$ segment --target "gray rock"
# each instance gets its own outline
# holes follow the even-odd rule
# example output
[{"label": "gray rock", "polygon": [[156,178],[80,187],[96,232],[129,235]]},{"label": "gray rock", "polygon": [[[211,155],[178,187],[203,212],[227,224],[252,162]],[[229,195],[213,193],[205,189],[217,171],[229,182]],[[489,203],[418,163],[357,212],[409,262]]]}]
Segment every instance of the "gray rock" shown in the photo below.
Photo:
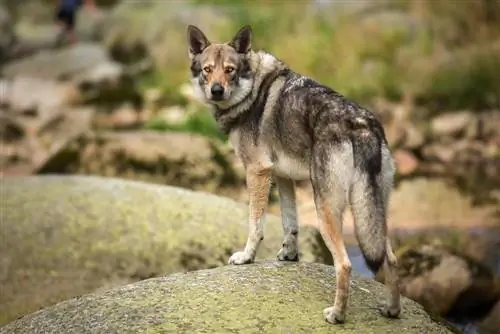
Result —
[{"label": "gray rock", "polygon": [[79,43],[69,47],[56,50],[49,50],[41,51],[31,56],[15,61],[10,62],[4,67],[2,72],[5,77],[12,79],[18,76],[25,76],[48,80],[60,80],[58,79],[72,80],[77,85],[83,83],[97,85],[103,80],[114,81],[121,76],[122,70],[121,66],[110,59],[106,50],[98,44],[92,43]]},{"label": "gray rock", "polygon": [[474,116],[471,112],[467,111],[461,111],[459,112],[448,113],[435,117],[431,122],[431,131],[435,137],[448,136],[452,136],[457,135],[465,131],[470,123],[474,120]]},{"label": "gray rock", "polygon": [[10,50],[15,40],[15,36],[13,27],[13,23],[9,13],[5,7],[0,3],[0,63],[10,55]]},{"label": "gray rock", "polygon": [[[2,183],[0,238],[0,279],[2,286],[0,297],[0,324],[4,324],[20,316],[63,300],[100,289],[161,275],[224,265],[232,252],[244,246],[247,232],[247,206],[228,199],[204,193],[198,193],[178,188],[114,179],[78,176],[7,177]],[[281,222],[275,215],[268,215],[265,231],[267,236],[258,253],[259,259],[275,259],[282,242]],[[308,245],[304,241],[301,252],[308,254]]]},{"label": "gray rock", "polygon": [[230,153],[228,147],[218,141],[196,134],[176,132],[132,131],[119,132],[103,131],[87,136],[79,143],[78,158],[65,164],[60,164],[50,172],[55,173],[79,173],[126,178],[139,179],[150,182],[161,183],[193,189],[214,192],[221,187],[239,185],[244,185],[244,177],[234,166],[232,159],[235,155]]},{"label": "gray rock", "polygon": [[318,264],[302,263],[283,263],[265,262],[243,266],[229,266],[151,279],[117,288],[72,299],[21,318],[0,329],[1,334],[14,333],[22,334],[53,333],[81,334],[118,333],[130,332],[139,333],[273,333],[277,332],[296,333],[378,333],[382,334],[417,333],[430,333],[437,334],[454,333],[452,328],[434,320],[415,302],[402,298],[403,313],[401,320],[383,318],[377,309],[378,301],[383,298],[384,289],[381,284],[354,276],[350,298],[350,310],[345,325],[332,325],[324,322],[322,309],[330,305],[335,287],[335,267]]}]

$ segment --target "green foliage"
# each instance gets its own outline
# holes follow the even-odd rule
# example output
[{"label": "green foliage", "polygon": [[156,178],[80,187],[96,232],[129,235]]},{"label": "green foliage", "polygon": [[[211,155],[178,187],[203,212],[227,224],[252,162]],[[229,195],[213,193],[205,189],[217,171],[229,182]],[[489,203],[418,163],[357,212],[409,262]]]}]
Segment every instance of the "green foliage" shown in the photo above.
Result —
[{"label": "green foliage", "polygon": [[[268,1],[194,0],[195,5],[214,7],[220,12],[220,19],[210,19],[192,22],[209,31],[208,37],[215,41],[226,41],[232,38],[239,28],[249,23],[253,28],[253,49],[263,49],[276,55],[299,73],[310,76],[324,84],[363,104],[370,104],[376,97],[393,101],[408,100],[435,113],[458,109],[495,108],[500,106],[500,81],[497,74],[500,70],[500,54],[498,48],[500,41],[500,2],[481,0],[475,2],[437,1],[432,0],[412,1],[380,0],[357,12],[350,5],[336,6],[327,5],[316,11],[311,1]],[[178,87],[189,80],[189,75],[184,32],[185,27],[179,25],[177,29],[171,29],[154,45],[163,45],[165,52],[157,52],[158,73],[142,82],[146,85],[154,85],[162,89],[168,102],[182,105],[186,103],[180,95]],[[342,13],[339,8],[351,8]]]},{"label": "green foliage", "polygon": [[208,137],[215,138],[225,141],[227,138],[220,130],[209,110],[200,107],[189,113],[185,120],[176,124],[169,124],[166,120],[158,118],[153,118],[146,125],[147,129],[159,131],[170,131],[187,132],[200,134]]},{"label": "green foliage", "polygon": [[471,56],[465,60],[456,60],[444,65],[434,73],[426,90],[420,98],[420,103],[426,105],[430,109],[437,112],[445,110],[465,108],[480,109],[491,108],[500,105],[500,81],[498,77],[500,70],[500,53],[496,54],[492,52],[482,52]]}]

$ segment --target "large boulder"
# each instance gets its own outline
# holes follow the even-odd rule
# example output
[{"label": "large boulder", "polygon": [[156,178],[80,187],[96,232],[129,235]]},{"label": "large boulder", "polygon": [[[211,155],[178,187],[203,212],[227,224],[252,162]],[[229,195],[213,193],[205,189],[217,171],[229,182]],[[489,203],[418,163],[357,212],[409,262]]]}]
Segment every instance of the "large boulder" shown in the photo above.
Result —
[{"label": "large boulder", "polygon": [[[39,308],[79,295],[102,289],[151,277],[224,265],[232,253],[244,245],[247,233],[247,207],[232,200],[205,193],[192,192],[184,189],[109,178],[78,176],[35,176],[6,178],[2,182],[2,199],[1,203],[2,221],[0,225],[0,325]],[[265,230],[266,238],[257,254],[259,259],[275,259],[282,242],[281,222],[276,216],[269,215]],[[302,249],[305,259],[310,259],[307,243],[304,241]]]},{"label": "large boulder", "polygon": [[322,309],[330,305],[335,287],[335,267],[319,264],[266,262],[242,266],[228,266],[152,279],[65,301],[19,319],[0,329],[0,333],[68,333],[120,333],[125,332],[146,333],[218,333],[222,332],[241,333],[273,333],[277,332],[296,333],[400,333],[453,333],[452,328],[435,321],[417,304],[406,298],[402,299],[403,314],[400,320],[383,318],[377,309],[379,301],[384,297],[383,285],[354,275],[347,322],[343,325],[332,325],[324,322]]}]

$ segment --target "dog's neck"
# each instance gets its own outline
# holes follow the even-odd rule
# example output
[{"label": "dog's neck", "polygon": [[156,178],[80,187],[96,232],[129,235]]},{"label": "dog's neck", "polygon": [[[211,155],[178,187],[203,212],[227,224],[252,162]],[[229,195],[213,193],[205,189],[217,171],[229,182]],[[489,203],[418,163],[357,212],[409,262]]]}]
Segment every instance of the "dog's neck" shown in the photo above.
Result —
[{"label": "dog's neck", "polygon": [[252,52],[249,57],[250,65],[254,74],[252,78],[252,83],[247,93],[239,100],[235,101],[228,105],[220,104],[215,106],[214,116],[220,127],[224,133],[228,134],[245,120],[250,119],[258,120],[263,112],[266,103],[269,90],[273,82],[280,76],[284,75],[288,70],[285,64],[273,56],[263,51],[259,51],[255,52],[251,51]]}]

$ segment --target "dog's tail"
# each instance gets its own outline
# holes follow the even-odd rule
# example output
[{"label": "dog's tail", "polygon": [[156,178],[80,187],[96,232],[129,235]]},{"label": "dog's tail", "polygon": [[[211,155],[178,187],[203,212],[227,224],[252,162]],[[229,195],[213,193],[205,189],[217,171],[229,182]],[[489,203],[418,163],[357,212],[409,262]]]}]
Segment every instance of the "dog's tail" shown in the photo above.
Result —
[{"label": "dog's tail", "polygon": [[351,209],[354,217],[356,237],[367,265],[374,273],[378,272],[384,261],[386,256],[386,206],[383,187],[386,186],[379,183],[379,176],[384,174],[382,167],[382,149],[380,141],[373,137],[362,142],[354,143],[354,151],[355,159],[359,158],[357,166],[358,173],[361,173],[360,178],[352,186],[350,196]]}]

